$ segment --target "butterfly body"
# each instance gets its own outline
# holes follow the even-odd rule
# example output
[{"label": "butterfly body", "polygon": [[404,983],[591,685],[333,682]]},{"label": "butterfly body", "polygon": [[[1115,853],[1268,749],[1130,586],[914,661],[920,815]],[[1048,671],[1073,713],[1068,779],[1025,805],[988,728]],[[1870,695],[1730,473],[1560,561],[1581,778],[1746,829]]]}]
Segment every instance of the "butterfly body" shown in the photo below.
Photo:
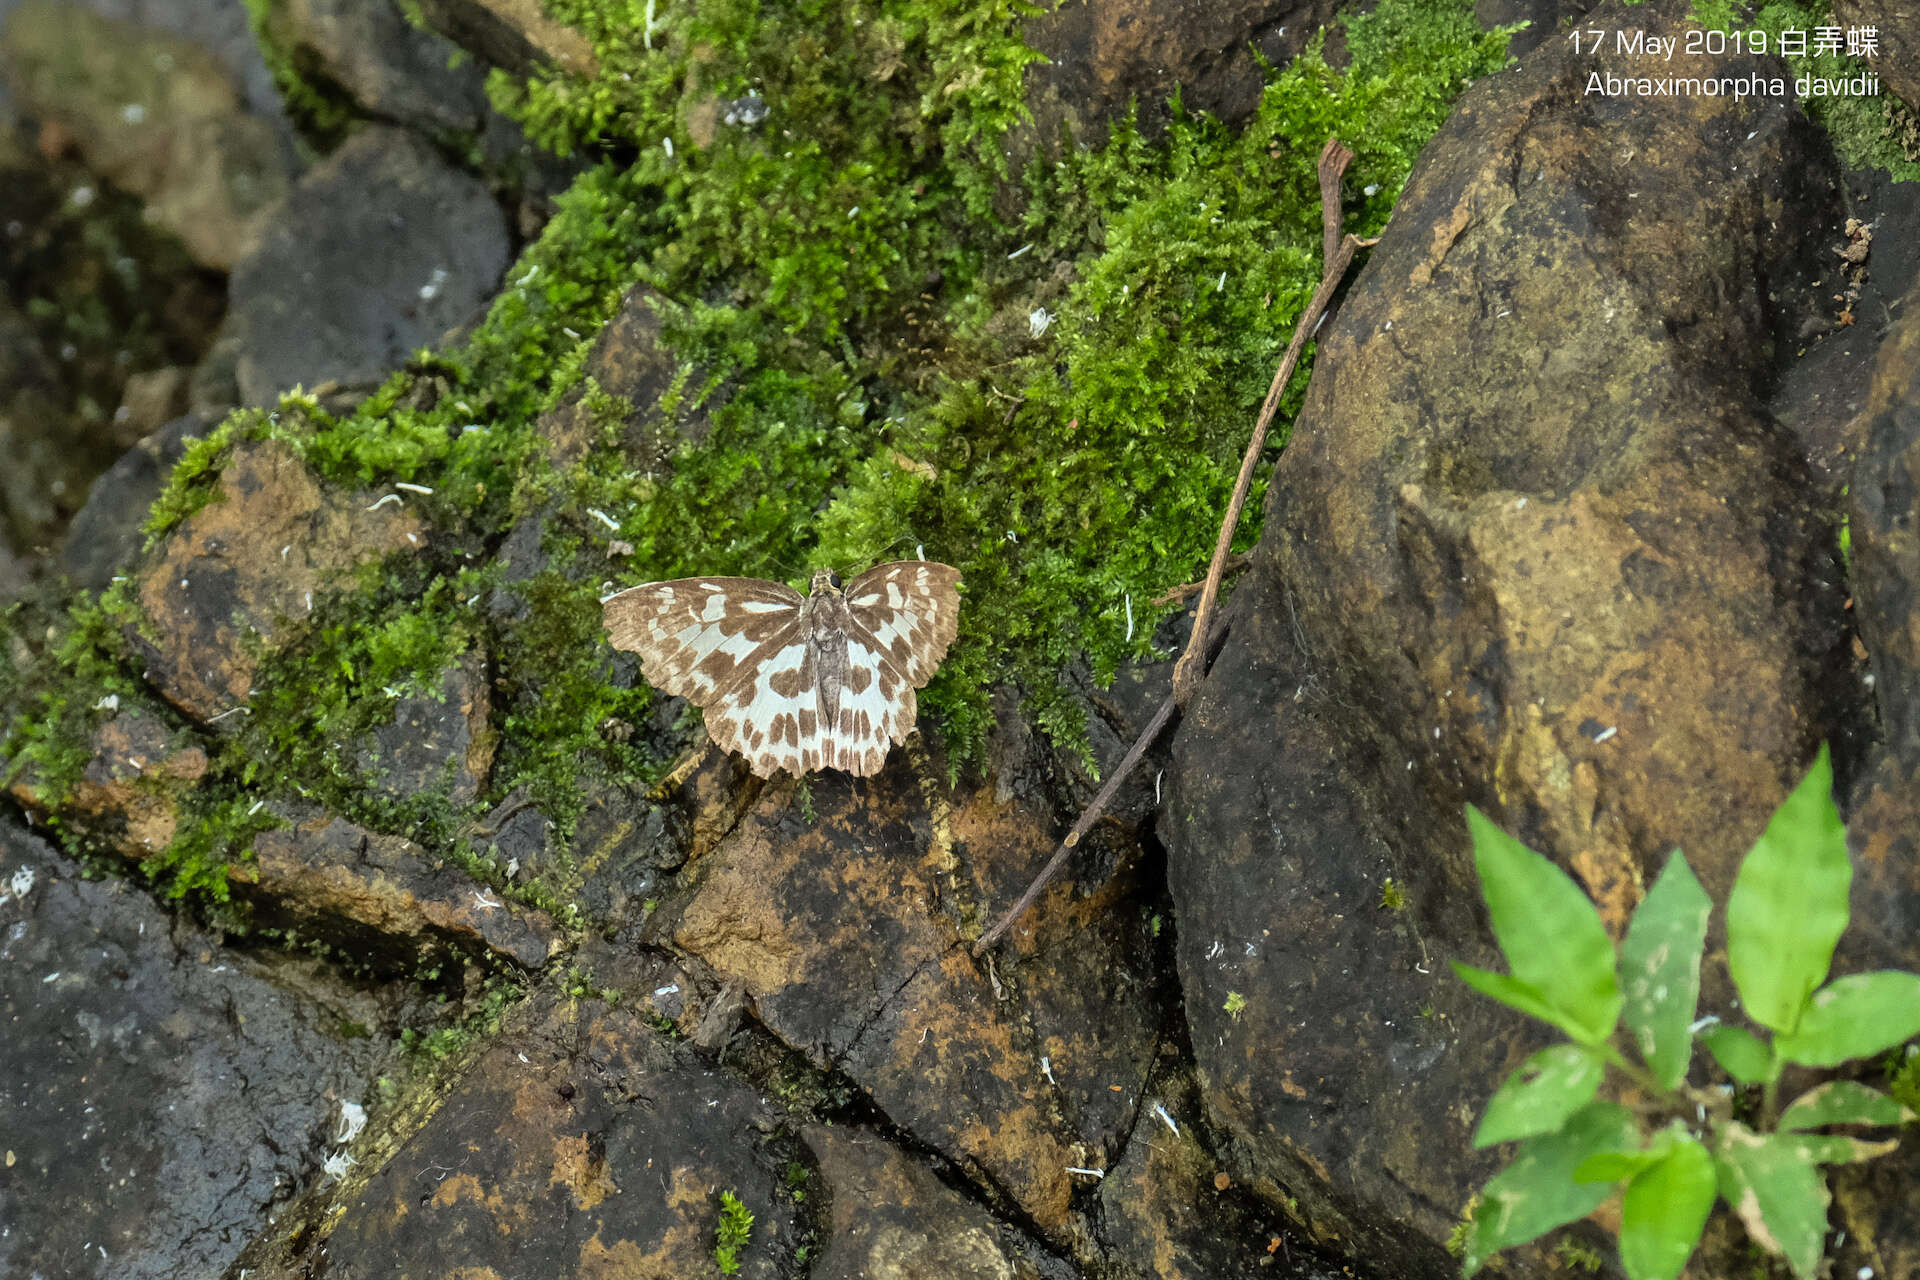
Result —
[{"label": "butterfly body", "polygon": [[604,618],[613,645],[638,653],[647,681],[702,708],[711,737],[726,750],[740,750],[759,776],[834,768],[864,776],[878,771],[891,745],[904,739],[915,723],[915,690],[929,680],[957,631],[959,573],[949,565],[905,560],[873,567],[844,585],[827,570],[814,574],[807,597],[780,583],[748,578],[691,578],[645,584],[607,598]]}]

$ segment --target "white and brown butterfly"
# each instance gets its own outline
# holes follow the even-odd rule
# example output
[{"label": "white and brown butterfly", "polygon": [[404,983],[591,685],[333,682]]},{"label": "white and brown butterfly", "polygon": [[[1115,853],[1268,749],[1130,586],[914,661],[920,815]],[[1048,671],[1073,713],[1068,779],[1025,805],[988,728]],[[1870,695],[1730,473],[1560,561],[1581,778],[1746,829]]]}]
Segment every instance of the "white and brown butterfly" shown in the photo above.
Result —
[{"label": "white and brown butterfly", "polygon": [[734,577],[689,578],[638,585],[604,599],[604,620],[612,645],[638,653],[645,680],[702,708],[709,735],[724,749],[741,751],[756,774],[767,778],[782,770],[798,775],[828,767],[863,776],[877,773],[892,745],[905,739],[916,721],[916,690],[930,679],[957,633],[960,571],[933,561],[899,561],[874,566],[844,585],[829,570],[814,573],[808,597],[778,582]]}]

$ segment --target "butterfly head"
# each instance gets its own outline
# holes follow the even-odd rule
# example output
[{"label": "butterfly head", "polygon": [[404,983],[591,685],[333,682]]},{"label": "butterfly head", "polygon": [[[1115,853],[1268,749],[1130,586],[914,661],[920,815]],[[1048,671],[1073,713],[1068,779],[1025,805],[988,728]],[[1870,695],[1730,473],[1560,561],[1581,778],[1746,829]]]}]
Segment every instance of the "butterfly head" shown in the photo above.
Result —
[{"label": "butterfly head", "polygon": [[842,594],[843,583],[836,573],[829,569],[815,570],[811,580],[810,594],[814,596]]}]

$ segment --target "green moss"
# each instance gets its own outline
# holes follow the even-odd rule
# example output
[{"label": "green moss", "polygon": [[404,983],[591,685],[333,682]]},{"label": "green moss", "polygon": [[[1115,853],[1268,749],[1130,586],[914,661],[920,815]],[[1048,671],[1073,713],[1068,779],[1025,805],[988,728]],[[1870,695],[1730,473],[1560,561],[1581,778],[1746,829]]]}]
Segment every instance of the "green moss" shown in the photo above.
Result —
[{"label": "green moss", "polygon": [[[463,1054],[470,1046],[497,1033],[507,1012],[520,998],[524,989],[511,979],[495,976],[487,979],[480,999],[456,1024],[425,1030],[409,1027],[402,1030],[400,1039],[403,1048],[423,1065],[442,1063]],[[424,979],[430,981],[438,977],[437,970]]]},{"label": "green moss", "polygon": [[[1920,160],[1908,153],[1897,115],[1889,115],[1886,98],[1875,96],[1828,95],[1807,98],[1802,104],[1810,116],[1827,129],[1842,160],[1849,166],[1885,168],[1897,182],[1920,179]],[[1743,35],[1765,33],[1761,52],[1778,52],[1781,31],[1800,31],[1810,49],[1817,27],[1844,28],[1835,18],[1830,0],[1772,0],[1754,7],[1734,0],[1694,0],[1693,15],[1703,26]],[[1870,73],[1866,60],[1841,53],[1791,54],[1784,57],[1792,77],[1835,81]]]},{"label": "green moss", "polygon": [[749,1242],[754,1219],[752,1214],[732,1191],[721,1192],[721,1206],[716,1232],[713,1256],[717,1268],[722,1275],[734,1275],[740,1271],[739,1253]]},{"label": "green moss", "polygon": [[0,786],[26,777],[43,801],[57,808],[49,823],[57,829],[62,825],[58,810],[92,757],[91,740],[95,729],[119,708],[150,707],[146,687],[134,676],[124,626],[133,614],[125,586],[118,584],[97,598],[82,598],[68,614],[54,620],[44,633],[44,649],[36,656],[22,635],[32,615],[24,606],[17,606],[6,615],[12,642],[6,645],[5,696],[0,709]]}]

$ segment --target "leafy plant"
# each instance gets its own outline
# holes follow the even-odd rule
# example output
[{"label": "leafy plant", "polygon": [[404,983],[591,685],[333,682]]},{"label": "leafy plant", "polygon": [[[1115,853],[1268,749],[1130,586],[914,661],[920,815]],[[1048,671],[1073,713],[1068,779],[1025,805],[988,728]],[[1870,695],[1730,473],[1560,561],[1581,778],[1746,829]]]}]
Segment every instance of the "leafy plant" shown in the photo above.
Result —
[{"label": "leafy plant", "polygon": [[[1678,849],[1635,912],[1617,955],[1596,910],[1570,877],[1468,807],[1476,864],[1509,976],[1455,963],[1455,972],[1474,989],[1555,1026],[1569,1038],[1524,1062],[1491,1098],[1473,1142],[1478,1147],[1519,1140],[1515,1159],[1486,1185],[1465,1242],[1464,1265],[1470,1275],[1497,1252],[1585,1216],[1623,1187],[1619,1227],[1621,1261],[1634,1280],[1672,1280],[1691,1257],[1717,1196],[1728,1201],[1755,1241],[1808,1280],[1820,1262],[1830,1196],[1817,1166],[1869,1159],[1897,1145],[1829,1131],[1834,1126],[1888,1126],[1914,1118],[1897,1100],[1853,1081],[1828,1080],[1778,1109],[1777,1086],[1787,1064],[1824,1068],[1884,1052],[1920,1032],[1920,975],[1890,970],[1826,980],[1834,948],[1847,923],[1851,871],[1825,747],[1806,776],[1778,809],[1742,864],[1727,903],[1727,961],[1746,1013],[1768,1036],[1710,1018],[1694,1021],[1711,902]],[[1736,1120],[1734,1092],[1688,1085],[1696,1032],[1717,1064],[1758,1103]],[[1634,1108],[1599,1096],[1610,1071],[1626,1081]]]},{"label": "leafy plant", "polygon": [[734,1275],[741,1269],[737,1254],[748,1242],[754,1220],[753,1215],[731,1190],[721,1192],[721,1208],[713,1253],[716,1266],[723,1275]]}]

